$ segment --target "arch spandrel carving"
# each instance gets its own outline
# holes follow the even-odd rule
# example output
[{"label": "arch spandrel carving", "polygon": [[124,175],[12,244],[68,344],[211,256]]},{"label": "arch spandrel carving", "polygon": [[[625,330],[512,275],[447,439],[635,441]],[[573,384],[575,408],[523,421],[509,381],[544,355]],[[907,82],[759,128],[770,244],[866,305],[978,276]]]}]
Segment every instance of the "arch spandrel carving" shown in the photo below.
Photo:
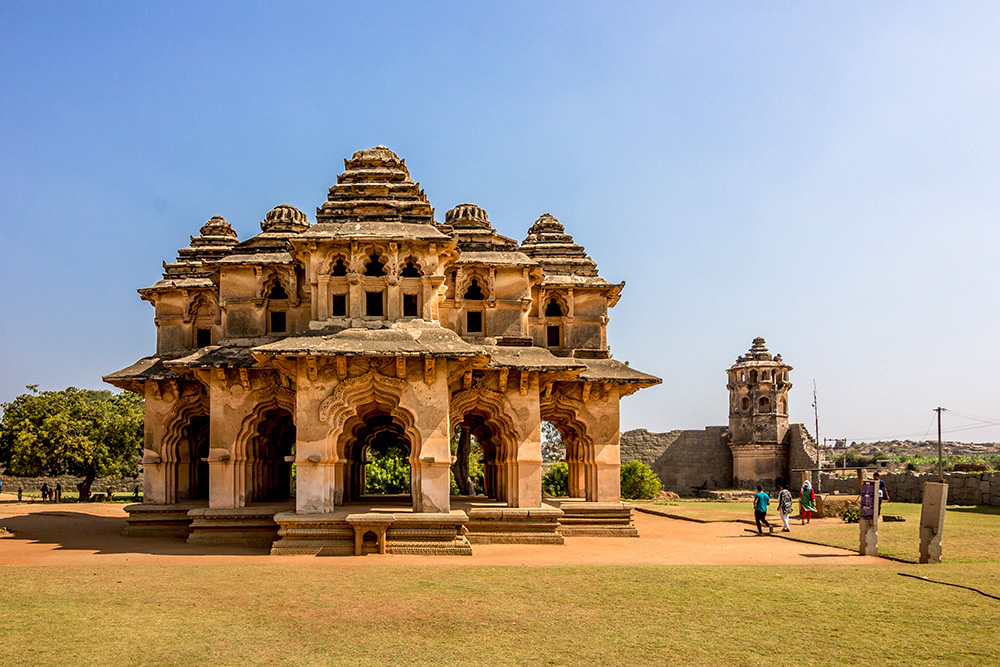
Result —
[{"label": "arch spandrel carving", "polygon": [[514,414],[514,410],[506,396],[499,392],[491,390],[479,382],[468,389],[457,392],[452,395],[450,402],[450,425],[452,433],[467,414],[472,412],[484,414],[497,430],[504,445],[518,442],[517,429],[510,415]]},{"label": "arch spandrel carving", "polygon": [[209,402],[207,394],[202,392],[182,396],[176,403],[173,410],[173,415],[167,423],[161,443],[161,450],[159,454],[162,463],[175,463],[178,459],[178,445],[185,436],[184,431],[193,417],[209,416]]},{"label": "arch spandrel carving", "polygon": [[411,461],[415,459],[420,448],[421,440],[414,415],[407,409],[400,406],[402,395],[407,386],[406,380],[370,371],[346,380],[337,385],[332,394],[320,403],[318,417],[321,422],[329,424],[326,457],[327,463],[345,459],[346,435],[351,433],[361,420],[359,408],[373,405],[390,415],[404,430],[411,445]]}]

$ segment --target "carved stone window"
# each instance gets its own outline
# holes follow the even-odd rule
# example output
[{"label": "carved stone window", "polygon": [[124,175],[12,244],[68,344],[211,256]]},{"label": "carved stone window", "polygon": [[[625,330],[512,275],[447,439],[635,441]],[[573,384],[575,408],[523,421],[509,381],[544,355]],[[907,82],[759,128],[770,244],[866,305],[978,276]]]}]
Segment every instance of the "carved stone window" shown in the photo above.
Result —
[{"label": "carved stone window", "polygon": [[741,400],[741,409],[745,411],[749,410],[750,405],[750,401],[748,397],[744,396]]},{"label": "carved stone window", "polygon": [[561,306],[558,301],[553,297],[546,306],[545,311],[545,317],[560,317],[564,314]]},{"label": "carved stone window", "polygon": [[471,311],[467,313],[467,325],[466,329],[467,333],[483,333],[483,320],[481,311]]},{"label": "carved stone window", "polygon": [[384,264],[380,260],[377,253],[373,252],[367,265],[366,264],[365,276],[370,276],[377,277],[386,275]]},{"label": "carved stone window", "polygon": [[561,327],[556,325],[547,326],[547,347],[561,347]]},{"label": "carved stone window", "polygon": [[405,278],[412,277],[420,277],[420,272],[416,265],[415,265],[413,261],[407,261],[405,266],[402,270],[400,275]]},{"label": "carved stone window", "polygon": [[467,300],[483,300],[485,297],[477,279],[473,279],[463,298]]},{"label": "carved stone window", "polygon": [[272,300],[280,300],[287,299],[288,295],[286,291],[280,282],[276,282],[270,290],[268,294],[268,298]]},{"label": "carved stone window", "polygon": [[366,315],[369,317],[380,317],[384,316],[383,299],[383,292],[379,291],[380,292],[366,292]]},{"label": "carved stone window", "polygon": [[770,400],[766,397],[761,396],[758,402],[758,411],[761,413],[766,413],[771,411],[770,404]]},{"label": "carved stone window", "polygon": [[338,258],[332,268],[331,273],[332,276],[347,276],[347,266],[346,266],[343,258]]},{"label": "carved stone window", "polygon": [[346,294],[334,294],[332,297],[332,304],[331,312],[333,316],[339,317],[343,317],[347,315]]},{"label": "carved stone window", "polygon": [[417,317],[419,313],[418,310],[418,294],[403,294],[403,317]]}]

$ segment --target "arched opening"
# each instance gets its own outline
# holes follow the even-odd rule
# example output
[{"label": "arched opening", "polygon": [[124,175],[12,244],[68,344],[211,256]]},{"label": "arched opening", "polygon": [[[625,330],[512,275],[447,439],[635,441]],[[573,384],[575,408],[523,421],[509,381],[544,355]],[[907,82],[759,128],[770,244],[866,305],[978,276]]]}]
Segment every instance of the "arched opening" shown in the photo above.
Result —
[{"label": "arched opening", "polygon": [[473,279],[464,295],[463,299],[470,300],[482,300],[485,298],[482,289],[479,284],[477,279]]},{"label": "arched opening", "polygon": [[388,413],[377,407],[369,407],[360,416],[351,431],[345,451],[348,473],[346,499],[357,500],[365,496],[411,496],[410,444],[402,426],[394,420]]},{"label": "arched opening", "polygon": [[787,411],[786,402],[784,398],[780,398],[778,403],[779,407],[779,412],[784,415]]},{"label": "arched opening", "polygon": [[758,372],[755,370],[751,370],[750,373],[750,383],[753,384],[757,383],[758,379]]},{"label": "arched opening", "polygon": [[475,422],[475,428],[481,435],[484,431],[483,426],[475,416],[472,422],[467,421],[456,427],[451,440],[451,452],[456,460],[451,466],[450,479],[450,487],[452,496],[473,496],[485,493],[486,489],[483,447],[479,439],[473,432],[473,422]]},{"label": "arched opening", "polygon": [[276,282],[270,290],[268,294],[268,299],[274,300],[278,300],[287,299],[288,295],[282,284],[280,282]]},{"label": "arched opening", "polygon": [[405,265],[400,274],[402,278],[420,277],[420,272],[418,268],[413,261],[407,261]]},{"label": "arched opening", "polygon": [[770,372],[766,370],[762,371],[762,381],[766,381],[765,382],[770,380]]},{"label": "arched opening", "polygon": [[342,277],[347,275],[347,267],[343,258],[337,258],[333,266],[331,271],[331,275],[335,277]]},{"label": "arched opening", "polygon": [[564,313],[563,314],[562,308],[558,301],[553,297],[548,303],[545,309],[545,317],[562,317]]},{"label": "arched opening", "polygon": [[292,416],[289,411],[281,408],[275,408],[265,413],[248,448],[247,457],[247,472],[246,503],[255,502],[279,501],[294,498],[294,461],[296,433]]},{"label": "arched opening", "polygon": [[763,396],[758,399],[758,411],[762,413],[770,412],[770,402],[769,398]]},{"label": "arched opening", "polygon": [[[457,461],[452,467],[452,492],[461,495],[481,495],[501,501],[509,500],[506,487],[509,458],[505,454],[502,440],[496,426],[490,423],[489,415],[478,409],[465,414],[457,425],[452,442]],[[464,473],[462,446],[463,431],[468,436],[468,481],[471,486],[463,488],[463,482],[457,477]]]},{"label": "arched opening", "polygon": [[178,500],[209,499],[209,466],[207,459],[209,452],[209,420],[207,416],[196,416],[191,418],[184,430],[184,436],[179,444],[178,459],[175,471]]},{"label": "arched opening", "polygon": [[[553,497],[561,496],[593,500],[596,496],[595,481],[592,476],[593,460],[592,455],[588,455],[587,439],[584,434],[582,425],[563,410],[543,415],[543,440],[558,440],[563,456],[547,473],[543,473],[542,492],[546,495]],[[545,445],[543,441],[543,459],[545,459]],[[565,468],[561,469],[560,463],[565,463]]]},{"label": "arched opening", "polygon": [[378,277],[386,275],[384,267],[384,263],[380,261],[377,252],[373,252],[369,259],[369,261],[366,266],[365,275],[366,276]]},{"label": "arched opening", "polygon": [[744,396],[745,397],[742,397],[740,405],[741,405],[741,409],[745,411],[749,410],[750,404],[750,400],[748,397]]}]

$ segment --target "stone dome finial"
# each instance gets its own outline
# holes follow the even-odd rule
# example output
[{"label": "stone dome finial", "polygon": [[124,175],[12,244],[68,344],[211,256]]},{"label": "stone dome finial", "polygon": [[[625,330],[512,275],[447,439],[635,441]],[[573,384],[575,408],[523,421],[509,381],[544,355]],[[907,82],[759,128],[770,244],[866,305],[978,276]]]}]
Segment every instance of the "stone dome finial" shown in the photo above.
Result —
[{"label": "stone dome finial", "polygon": [[277,206],[267,213],[264,221],[260,223],[262,231],[267,232],[299,232],[304,231],[310,227],[307,219],[305,213],[293,206],[286,204],[282,204]]},{"label": "stone dome finial", "polygon": [[401,158],[395,152],[383,145],[379,145],[369,149],[365,149],[357,151],[352,155],[351,162],[378,162],[394,164],[398,164],[402,162]]},{"label": "stone dome finial", "polygon": [[584,248],[574,242],[573,237],[565,233],[565,228],[559,220],[549,213],[543,213],[529,229],[526,237],[520,247],[523,252],[541,263],[546,274],[557,275],[572,275],[590,277],[598,277],[596,263],[587,255]]},{"label": "stone dome finial", "polygon": [[215,215],[206,222],[199,230],[202,237],[226,237],[236,239],[237,235],[235,231],[222,215]]},{"label": "stone dome finial", "polygon": [[491,226],[486,211],[475,204],[467,203],[458,205],[446,212],[445,219],[446,224],[450,225],[456,228],[488,228]]}]

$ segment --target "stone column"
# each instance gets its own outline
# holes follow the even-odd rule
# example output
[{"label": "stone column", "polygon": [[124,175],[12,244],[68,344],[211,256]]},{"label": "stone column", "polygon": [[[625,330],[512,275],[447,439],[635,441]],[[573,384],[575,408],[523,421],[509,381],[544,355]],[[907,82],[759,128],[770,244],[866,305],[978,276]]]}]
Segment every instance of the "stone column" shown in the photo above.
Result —
[{"label": "stone column", "polygon": [[948,484],[928,482],[924,484],[922,508],[920,522],[920,563],[940,563],[942,551],[941,545],[948,492]]},{"label": "stone column", "polygon": [[414,417],[415,427],[420,433],[419,451],[411,454],[411,488],[414,512],[445,513],[450,512],[450,473],[451,467],[449,405],[449,396],[446,360],[428,357],[424,361],[424,371],[422,381],[411,382],[403,392],[399,407],[406,410]]},{"label": "stone column", "polygon": [[539,396],[539,378],[536,372],[520,371],[527,374],[526,392],[523,396],[519,388],[509,388],[506,394],[515,416],[515,423],[518,429],[518,441],[511,455],[513,460],[509,461],[507,482],[508,494],[506,501],[509,507],[541,507],[541,418]]},{"label": "stone column", "polygon": [[620,458],[619,403],[620,399],[617,385],[608,385],[606,392],[600,401],[592,402],[589,407],[594,416],[594,423],[588,424],[588,429],[594,442],[591,469],[586,490],[586,500],[592,502],[620,502]]}]

